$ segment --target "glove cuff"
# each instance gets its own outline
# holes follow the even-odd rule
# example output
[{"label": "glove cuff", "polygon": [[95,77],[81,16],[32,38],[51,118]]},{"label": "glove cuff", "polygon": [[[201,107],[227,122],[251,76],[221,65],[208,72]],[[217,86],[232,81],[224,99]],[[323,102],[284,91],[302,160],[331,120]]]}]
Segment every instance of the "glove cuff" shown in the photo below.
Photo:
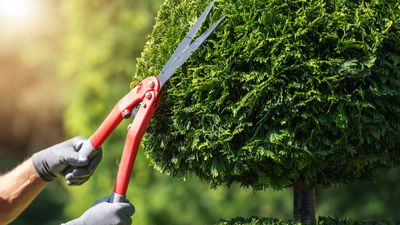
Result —
[{"label": "glove cuff", "polygon": [[79,220],[79,218],[75,219],[66,223],[62,223],[61,225],[85,225],[85,223],[81,223]]},{"label": "glove cuff", "polygon": [[80,216],[79,218],[77,218],[68,222],[61,224],[62,225],[88,225],[86,221],[83,219],[82,220]]},{"label": "glove cuff", "polygon": [[32,158],[32,162],[35,170],[38,176],[45,181],[51,182],[56,176],[51,170],[48,164],[44,159],[42,156],[41,152],[36,152],[38,153],[33,154]]}]

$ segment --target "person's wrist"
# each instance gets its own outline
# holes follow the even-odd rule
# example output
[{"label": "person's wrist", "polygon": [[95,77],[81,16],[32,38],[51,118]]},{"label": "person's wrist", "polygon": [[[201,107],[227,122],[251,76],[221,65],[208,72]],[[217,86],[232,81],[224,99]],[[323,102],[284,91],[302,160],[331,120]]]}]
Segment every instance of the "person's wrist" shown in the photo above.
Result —
[{"label": "person's wrist", "polygon": [[36,173],[42,180],[49,182],[55,179],[56,177],[56,176],[50,168],[48,164],[44,159],[42,155],[44,153],[40,152],[36,152],[38,153],[33,154],[31,158],[32,159],[32,163]]}]

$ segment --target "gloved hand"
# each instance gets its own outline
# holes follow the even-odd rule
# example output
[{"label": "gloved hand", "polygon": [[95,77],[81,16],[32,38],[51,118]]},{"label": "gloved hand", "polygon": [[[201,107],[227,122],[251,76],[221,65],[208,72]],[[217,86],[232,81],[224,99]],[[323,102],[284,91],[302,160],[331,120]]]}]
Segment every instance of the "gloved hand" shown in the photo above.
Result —
[{"label": "gloved hand", "polygon": [[86,211],[82,216],[76,219],[61,225],[131,225],[132,221],[131,216],[134,214],[135,210],[134,206],[128,202],[124,202],[110,203],[110,196],[109,196],[95,202],[93,206]]},{"label": "gloved hand", "polygon": [[[81,148],[84,142],[89,141],[81,137],[75,137],[75,138],[65,141],[36,153],[32,156],[32,162],[37,173],[44,181],[51,181],[59,174],[65,177],[68,185],[80,185],[88,180],[101,160],[102,156],[102,150],[93,150],[94,154],[90,159],[86,156],[83,155],[78,152]],[[75,168],[72,170],[65,170],[71,167]]]}]

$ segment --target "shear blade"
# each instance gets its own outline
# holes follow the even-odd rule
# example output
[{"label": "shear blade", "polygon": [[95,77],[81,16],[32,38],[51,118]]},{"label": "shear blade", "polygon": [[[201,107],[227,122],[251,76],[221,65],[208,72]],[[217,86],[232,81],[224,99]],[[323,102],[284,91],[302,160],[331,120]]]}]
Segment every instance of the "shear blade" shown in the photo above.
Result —
[{"label": "shear blade", "polygon": [[189,46],[193,39],[196,34],[200,28],[202,24],[205,20],[211,10],[215,0],[213,0],[207,7],[202,14],[196,21],[195,23],[190,29],[185,36],[185,37],[181,42],[174,52],[172,56],[171,56],[166,64],[165,63],[166,66],[170,64],[171,62],[175,60],[178,55],[179,55]]},{"label": "shear blade", "polygon": [[160,83],[161,88],[169,78],[175,73],[176,69],[185,63],[190,56],[191,53],[198,49],[201,45],[212,33],[215,30],[225,17],[220,18],[216,23],[205,32],[197,39],[191,44],[190,44],[206,18],[210,11],[215,1],[213,0],[208,6],[202,14],[188,32],[185,37],[179,45],[162,70],[158,76]]}]

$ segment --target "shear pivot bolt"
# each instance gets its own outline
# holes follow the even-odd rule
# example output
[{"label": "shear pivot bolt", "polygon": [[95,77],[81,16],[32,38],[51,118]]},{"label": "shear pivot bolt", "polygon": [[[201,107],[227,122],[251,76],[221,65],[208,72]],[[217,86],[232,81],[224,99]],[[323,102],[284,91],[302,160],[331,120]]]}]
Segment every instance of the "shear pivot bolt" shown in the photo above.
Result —
[{"label": "shear pivot bolt", "polygon": [[150,100],[152,98],[152,94],[150,93],[146,93],[145,97]]},{"label": "shear pivot bolt", "polygon": [[122,113],[122,117],[125,119],[129,118],[131,115],[131,111],[128,110],[124,110]]}]

